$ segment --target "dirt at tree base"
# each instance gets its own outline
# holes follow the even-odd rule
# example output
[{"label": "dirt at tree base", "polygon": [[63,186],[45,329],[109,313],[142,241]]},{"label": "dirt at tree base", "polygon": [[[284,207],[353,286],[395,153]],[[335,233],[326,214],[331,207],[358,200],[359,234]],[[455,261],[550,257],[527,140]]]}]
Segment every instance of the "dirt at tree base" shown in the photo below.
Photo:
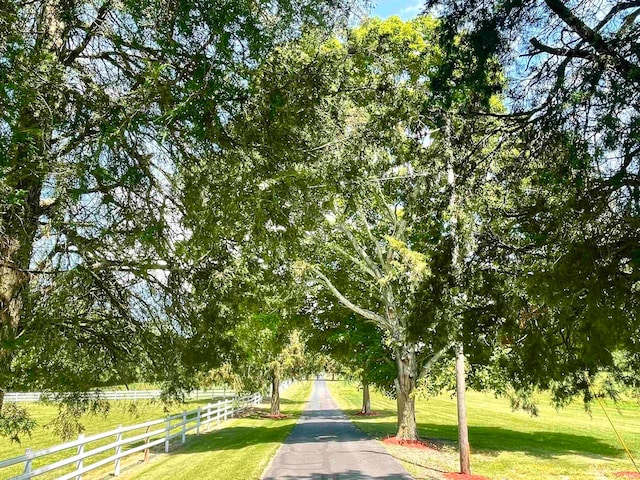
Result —
[{"label": "dirt at tree base", "polygon": [[445,473],[444,476],[447,480],[490,480],[486,477],[477,475],[470,474],[456,473],[451,472],[449,473]]},{"label": "dirt at tree base", "polygon": [[355,416],[377,416],[380,414],[377,412],[371,411],[367,413],[364,413],[359,411],[353,414]]},{"label": "dirt at tree base", "polygon": [[640,479],[640,472],[622,471],[621,472],[617,472],[613,475],[617,478],[624,479]]},{"label": "dirt at tree base", "polygon": [[432,444],[419,440],[401,440],[394,436],[390,436],[382,440],[382,443],[392,445],[397,445],[405,447],[414,449],[427,450],[439,450],[439,446]]}]

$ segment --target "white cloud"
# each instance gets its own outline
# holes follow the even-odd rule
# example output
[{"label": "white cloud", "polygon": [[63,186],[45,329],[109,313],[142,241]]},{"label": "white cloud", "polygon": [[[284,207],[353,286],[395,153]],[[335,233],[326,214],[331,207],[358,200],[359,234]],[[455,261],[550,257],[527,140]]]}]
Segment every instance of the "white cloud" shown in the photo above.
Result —
[{"label": "white cloud", "polygon": [[414,2],[414,3],[403,8],[398,12],[398,15],[403,18],[411,18],[421,13],[424,9],[425,4],[424,0],[418,0]]}]

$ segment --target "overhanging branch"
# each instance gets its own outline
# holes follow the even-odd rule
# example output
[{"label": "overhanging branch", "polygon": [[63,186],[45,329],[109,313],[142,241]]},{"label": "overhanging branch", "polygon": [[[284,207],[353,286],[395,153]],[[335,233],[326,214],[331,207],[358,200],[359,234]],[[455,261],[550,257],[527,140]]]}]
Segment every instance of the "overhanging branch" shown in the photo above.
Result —
[{"label": "overhanging branch", "polygon": [[379,326],[386,328],[388,327],[385,317],[369,310],[356,305],[344,296],[333,284],[326,275],[321,272],[319,268],[313,266],[313,270],[316,275],[326,286],[341,304],[350,310],[359,315]]}]

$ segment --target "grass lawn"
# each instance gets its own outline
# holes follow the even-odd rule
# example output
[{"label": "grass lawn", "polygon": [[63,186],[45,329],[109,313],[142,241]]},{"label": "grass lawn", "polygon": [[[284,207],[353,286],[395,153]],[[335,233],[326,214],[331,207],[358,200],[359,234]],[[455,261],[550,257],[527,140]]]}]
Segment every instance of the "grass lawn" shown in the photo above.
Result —
[{"label": "grass lawn", "polygon": [[[474,474],[482,475],[494,480],[503,479],[515,480],[524,479],[613,479],[615,472],[635,470],[621,447],[600,407],[594,403],[590,416],[579,402],[557,412],[547,401],[540,401],[540,416],[533,417],[524,412],[512,411],[507,400],[476,392],[468,392],[467,400],[470,442],[472,450],[472,470]],[[420,399],[417,403],[417,419],[421,438],[441,441],[444,445],[440,451],[427,451],[388,446],[388,450],[402,461],[409,472],[416,478],[439,479],[445,471],[458,471],[458,458],[455,443],[457,439],[456,399],[446,395],[428,399]],[[638,463],[640,459],[640,404],[629,401],[616,406],[611,402],[606,403],[610,416]],[[395,401],[372,391],[372,409],[380,414],[373,417],[350,416],[355,424],[364,431],[378,438],[395,434],[396,426]],[[361,405],[361,394],[356,385],[344,382],[327,382],[338,405],[348,413],[358,412]]]},{"label": "grass lawn", "polygon": [[[161,402],[150,400],[139,400],[134,402],[128,401],[117,401],[111,402],[111,409],[107,415],[85,415],[80,419],[85,428],[84,434],[87,436],[115,429],[120,425],[129,425],[142,423],[146,421],[165,417],[168,413]],[[55,435],[50,426],[51,422],[57,415],[58,411],[57,406],[51,404],[37,403],[26,403],[22,405],[27,408],[38,425],[31,435],[21,438],[21,443],[12,442],[4,437],[0,437],[0,461],[25,454],[25,448],[30,448],[34,451],[63,443],[61,439]],[[172,406],[168,409],[172,414],[195,409],[199,405],[206,405],[210,400],[188,402]],[[45,464],[68,457],[73,450],[69,450],[45,457],[46,461],[34,462],[33,468],[37,468]],[[22,473],[23,464],[0,470],[0,479],[7,478]],[[57,475],[44,475],[36,477],[45,479],[52,478],[72,470],[72,468],[62,468],[54,471]],[[110,437],[104,441],[99,441],[91,444],[91,448],[114,441],[116,437]],[[93,457],[97,459],[108,456],[114,452],[108,452],[100,456]],[[91,472],[84,477],[91,478]],[[140,434],[145,430],[134,432]]]},{"label": "grass lawn", "polygon": [[251,415],[224,423],[220,429],[195,437],[191,437],[184,446],[175,449],[169,455],[159,454],[146,465],[136,466],[122,473],[121,479],[158,480],[162,479],[183,480],[230,480],[257,479],[273,457],[281,444],[288,436],[310,395],[311,389],[311,382],[296,383],[285,391],[281,400],[281,412],[291,417],[283,420],[272,420],[261,416],[269,411],[265,404]]}]

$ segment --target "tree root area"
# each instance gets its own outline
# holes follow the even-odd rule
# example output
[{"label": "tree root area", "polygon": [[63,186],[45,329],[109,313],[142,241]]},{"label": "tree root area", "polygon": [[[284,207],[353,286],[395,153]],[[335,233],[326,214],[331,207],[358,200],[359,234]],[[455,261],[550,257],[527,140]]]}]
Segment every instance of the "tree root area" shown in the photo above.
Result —
[{"label": "tree root area", "polygon": [[451,472],[452,473],[445,473],[443,477],[449,480],[490,480],[486,477],[476,475],[459,473],[455,473]]},{"label": "tree root area", "polygon": [[352,415],[359,416],[377,416],[380,414],[377,412],[372,411],[365,413],[364,413],[360,411],[355,413]]},{"label": "tree root area", "polygon": [[439,450],[438,446],[419,440],[402,440],[395,437],[388,437],[382,440],[383,443],[391,445],[399,445],[405,447],[416,449],[425,450]]}]

